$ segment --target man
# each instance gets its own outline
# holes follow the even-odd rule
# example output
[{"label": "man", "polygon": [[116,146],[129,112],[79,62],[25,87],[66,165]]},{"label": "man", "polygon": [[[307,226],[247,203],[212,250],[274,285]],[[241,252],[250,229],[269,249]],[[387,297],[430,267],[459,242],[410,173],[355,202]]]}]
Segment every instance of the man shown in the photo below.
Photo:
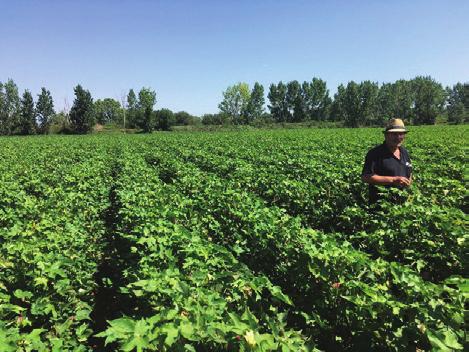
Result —
[{"label": "man", "polygon": [[391,119],[387,124],[384,131],[385,140],[383,144],[376,146],[367,153],[362,173],[362,181],[369,184],[369,194],[370,204],[376,203],[379,198],[377,185],[388,187],[395,187],[402,189],[410,186],[412,182],[412,175],[411,177],[412,167],[409,155],[407,151],[402,145],[407,131],[401,119]]}]

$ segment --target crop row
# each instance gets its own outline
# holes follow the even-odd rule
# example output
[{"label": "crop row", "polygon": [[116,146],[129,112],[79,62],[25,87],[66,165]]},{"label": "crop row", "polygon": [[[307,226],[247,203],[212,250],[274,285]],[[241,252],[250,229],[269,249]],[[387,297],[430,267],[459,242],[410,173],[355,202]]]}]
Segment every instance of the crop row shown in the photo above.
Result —
[{"label": "crop row", "polygon": [[107,206],[109,183],[109,161],[107,151],[101,145],[92,150],[88,144],[81,146],[74,143],[73,148],[68,145],[45,150],[29,149],[19,145],[6,156],[12,161],[0,176],[0,346],[2,351],[70,350],[81,351],[87,350],[87,340],[92,333],[90,317],[94,302],[93,291],[95,287],[94,276],[100,257],[100,238],[105,230],[101,218],[101,213]]}]

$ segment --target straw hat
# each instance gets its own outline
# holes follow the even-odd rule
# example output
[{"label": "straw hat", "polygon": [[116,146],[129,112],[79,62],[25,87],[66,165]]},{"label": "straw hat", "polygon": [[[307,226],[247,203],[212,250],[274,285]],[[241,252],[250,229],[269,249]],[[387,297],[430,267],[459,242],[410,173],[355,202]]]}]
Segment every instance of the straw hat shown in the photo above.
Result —
[{"label": "straw hat", "polygon": [[394,119],[390,119],[386,125],[385,130],[382,132],[386,133],[399,132],[404,132],[404,133],[408,132],[406,128],[405,127],[404,122],[400,119],[396,118]]}]

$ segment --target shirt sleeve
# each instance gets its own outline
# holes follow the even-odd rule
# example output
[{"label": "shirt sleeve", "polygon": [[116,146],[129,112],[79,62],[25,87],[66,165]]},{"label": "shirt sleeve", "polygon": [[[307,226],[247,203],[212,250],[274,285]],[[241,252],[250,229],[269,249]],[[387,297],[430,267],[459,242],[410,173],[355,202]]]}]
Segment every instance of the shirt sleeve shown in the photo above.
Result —
[{"label": "shirt sleeve", "polygon": [[373,175],[377,172],[375,172],[376,164],[376,160],[375,156],[370,152],[372,151],[368,152],[365,158],[365,161],[362,172],[362,176],[367,175]]}]

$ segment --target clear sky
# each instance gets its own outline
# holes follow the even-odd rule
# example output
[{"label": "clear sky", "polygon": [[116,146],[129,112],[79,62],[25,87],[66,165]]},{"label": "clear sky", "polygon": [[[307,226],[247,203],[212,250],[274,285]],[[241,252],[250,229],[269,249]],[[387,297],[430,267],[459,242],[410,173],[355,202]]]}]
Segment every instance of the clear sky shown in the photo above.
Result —
[{"label": "clear sky", "polygon": [[252,85],[256,80],[264,85],[266,95],[271,82],[297,80],[301,82],[317,76],[326,81],[331,92],[335,92],[338,85],[350,81],[372,80],[380,83],[412,78],[418,75],[430,75],[445,86],[469,81],[469,0],[415,0],[273,1],[195,0],[191,1],[109,0],[50,1],[0,0],[0,82],[12,78],[22,91],[27,88],[37,95],[43,85],[52,92],[57,109],[63,109],[65,98],[71,106],[74,97],[73,87],[80,84],[91,92],[93,98],[119,98],[131,88],[151,87],[157,94],[157,109],[164,107],[176,111],[184,110],[197,115],[217,112],[222,93],[228,86],[241,81]]}]

